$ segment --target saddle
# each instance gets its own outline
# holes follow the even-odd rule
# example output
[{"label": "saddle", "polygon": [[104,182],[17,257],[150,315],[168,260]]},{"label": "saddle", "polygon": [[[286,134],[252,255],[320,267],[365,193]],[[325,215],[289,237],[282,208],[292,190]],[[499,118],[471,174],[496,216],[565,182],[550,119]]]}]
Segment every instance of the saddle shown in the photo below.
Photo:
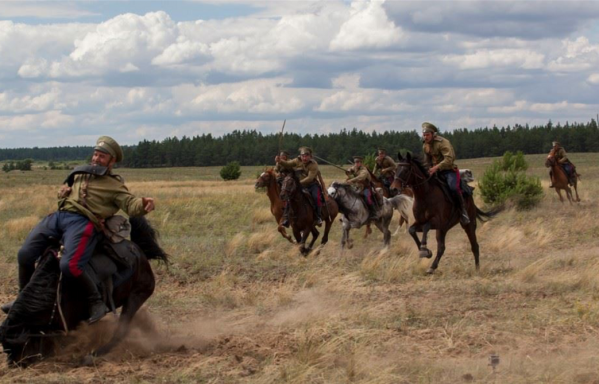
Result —
[{"label": "saddle", "polygon": [[141,251],[137,245],[131,241],[125,239],[116,244],[105,238],[96,246],[94,254],[88,265],[90,269],[90,274],[100,289],[99,290],[103,295],[103,299],[111,311],[115,312],[116,308],[112,298],[113,290],[128,280],[133,274],[136,268],[137,262],[141,256]]},{"label": "saddle", "polygon": [[[455,199],[454,194],[451,190],[449,186],[445,177],[440,177],[437,175],[435,175],[444,194],[449,201],[453,202]],[[460,188],[462,192],[463,197],[466,198],[472,196],[474,188],[468,185],[465,179],[460,179]]]}]

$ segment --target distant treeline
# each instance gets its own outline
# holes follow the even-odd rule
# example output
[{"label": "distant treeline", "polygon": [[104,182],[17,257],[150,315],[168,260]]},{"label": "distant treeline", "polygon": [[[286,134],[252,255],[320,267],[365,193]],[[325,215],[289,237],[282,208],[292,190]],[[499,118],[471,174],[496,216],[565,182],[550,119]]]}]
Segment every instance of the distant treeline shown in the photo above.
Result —
[{"label": "distant treeline", "polygon": [[[242,165],[261,165],[272,164],[281,140],[281,148],[295,155],[299,146],[310,146],[316,155],[337,164],[344,164],[354,155],[365,155],[373,153],[380,147],[384,147],[393,158],[400,149],[420,153],[422,149],[421,135],[418,131],[400,132],[368,133],[354,129],[343,129],[338,133],[305,135],[286,133],[280,141],[279,134],[263,134],[256,131],[235,131],[220,137],[214,137],[210,134],[192,137],[168,138],[162,141],[143,141],[135,146],[124,146],[124,160],[121,166],[134,168],[184,166],[219,166],[235,160]],[[560,124],[554,125],[550,121],[544,126],[517,125],[498,128],[460,129],[440,134],[451,141],[459,159],[500,156],[507,151],[521,151],[526,154],[546,153],[550,150],[552,141],[557,139],[568,152],[599,152],[599,131],[595,119],[587,123]],[[57,161],[89,158],[93,147],[60,147],[56,148],[36,148],[0,149],[0,160],[17,160],[31,158],[36,160]]]}]

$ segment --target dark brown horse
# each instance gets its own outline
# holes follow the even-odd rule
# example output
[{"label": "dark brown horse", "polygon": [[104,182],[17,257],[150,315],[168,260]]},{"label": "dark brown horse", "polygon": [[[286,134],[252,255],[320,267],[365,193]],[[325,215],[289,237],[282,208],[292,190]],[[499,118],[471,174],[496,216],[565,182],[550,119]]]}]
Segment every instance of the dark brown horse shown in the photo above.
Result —
[{"label": "dark brown horse", "polygon": [[[319,231],[316,228],[315,213],[309,199],[302,190],[298,177],[295,173],[291,173],[284,179],[280,198],[288,200],[290,205],[289,220],[295,237],[300,245],[300,252],[305,256],[310,252],[319,235]],[[332,199],[326,198],[326,207],[322,206],[323,220],[325,224],[325,228],[321,244],[323,245],[328,242],[328,236],[333,222],[338,213],[338,208],[337,203]],[[308,248],[305,244],[310,233],[313,237]]]},{"label": "dark brown horse", "polygon": [[545,166],[551,169],[552,173],[551,181],[555,190],[563,204],[563,200],[561,190],[564,190],[568,199],[571,204],[573,200],[580,203],[580,199],[577,190],[577,184],[578,176],[575,170],[573,170],[574,174],[572,178],[572,187],[574,188],[576,195],[576,199],[574,200],[567,175],[561,165],[555,159],[553,150],[552,150],[546,160]]},{"label": "dark brown horse", "polygon": [[[419,249],[419,256],[429,258],[433,255],[427,247],[427,236],[430,229],[436,230],[437,248],[437,254],[427,273],[432,274],[437,268],[445,249],[445,240],[447,232],[460,221],[460,211],[446,195],[442,189],[441,182],[436,176],[429,176],[428,168],[420,158],[413,157],[408,153],[405,159],[398,153],[398,164],[395,175],[395,179],[391,187],[396,189],[403,185],[411,187],[414,193],[414,199],[413,210],[415,221],[409,228],[409,232]],[[475,263],[476,270],[479,270],[479,247],[476,236],[476,219],[486,221],[495,215],[499,210],[488,213],[481,211],[475,204],[471,195],[464,197],[470,223],[465,225],[461,224],[469,239]],[[417,232],[423,232],[422,241],[418,239]]]},{"label": "dark brown horse", "polygon": [[[81,290],[72,281],[61,279],[58,256],[58,243],[47,249],[43,254],[30,281],[21,291],[0,328],[0,341],[6,354],[10,366],[25,366],[50,355],[54,352],[65,333],[76,328],[79,324],[89,317],[87,299]],[[155,280],[149,260],[154,259],[168,263],[168,256],[157,243],[157,234],[144,217],[130,218],[132,241],[124,244],[136,254],[134,261],[126,275],[122,275],[112,293],[112,303],[116,308],[123,307],[118,322],[118,326],[110,341],[85,358],[83,364],[92,364],[94,356],[101,356],[111,351],[128,333],[131,320],[144,303],[153,293],[155,286]],[[90,263],[96,265],[95,273],[100,281],[112,281],[116,267],[106,254],[106,249],[100,242]]]},{"label": "dark brown horse", "polygon": [[[285,202],[280,197],[280,188],[277,182],[275,171],[271,168],[264,171],[258,178],[255,184],[255,188],[266,188],[266,193],[270,201],[270,209],[278,225],[277,230],[286,239],[293,244],[293,240],[291,236],[287,234],[285,227],[281,224],[282,222],[283,211]],[[295,240],[299,242],[299,238]]]}]

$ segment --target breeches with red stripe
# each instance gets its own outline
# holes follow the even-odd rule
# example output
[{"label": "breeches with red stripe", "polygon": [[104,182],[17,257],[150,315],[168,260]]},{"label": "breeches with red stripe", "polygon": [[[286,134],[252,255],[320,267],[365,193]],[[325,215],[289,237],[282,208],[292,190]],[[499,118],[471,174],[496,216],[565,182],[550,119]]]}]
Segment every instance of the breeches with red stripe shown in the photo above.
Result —
[{"label": "breeches with red stripe", "polygon": [[91,258],[95,247],[101,235],[95,228],[92,222],[86,217],[77,213],[58,211],[45,217],[30,233],[18,253],[18,261],[21,266],[33,267],[36,261],[50,244],[50,238],[61,239],[64,249],[60,263],[61,272],[65,275],[76,278],[82,274],[85,267]]}]

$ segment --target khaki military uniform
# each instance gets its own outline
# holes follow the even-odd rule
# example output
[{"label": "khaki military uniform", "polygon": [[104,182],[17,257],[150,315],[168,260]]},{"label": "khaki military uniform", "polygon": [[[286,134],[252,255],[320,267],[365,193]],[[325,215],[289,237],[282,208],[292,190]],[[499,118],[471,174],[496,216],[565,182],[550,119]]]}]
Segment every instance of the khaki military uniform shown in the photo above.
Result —
[{"label": "khaki military uniform", "polygon": [[300,170],[300,183],[303,187],[307,187],[314,183],[317,183],[317,176],[319,171],[317,162],[312,159],[308,163],[303,163],[299,157],[294,159],[287,161],[280,160],[278,164],[282,166],[285,170]]},{"label": "khaki military uniform", "polygon": [[568,163],[569,161],[565,150],[561,147],[558,147],[560,148],[556,151],[554,156],[555,156],[556,161],[560,163],[561,164]]},{"label": "khaki military uniform", "polygon": [[423,151],[429,166],[439,166],[439,171],[448,171],[457,169],[457,167],[454,163],[455,159],[455,152],[450,142],[446,139],[440,136],[435,136],[430,144],[424,143],[423,146]]},{"label": "khaki military uniform", "polygon": [[87,174],[77,175],[76,174],[71,193],[66,197],[59,197],[58,206],[59,210],[81,214],[85,216],[97,226],[100,227],[100,221],[114,215],[121,209],[129,216],[140,216],[146,214],[143,204],[142,198],[133,196],[125,185],[122,179],[117,175],[111,175],[99,176]]},{"label": "khaki military uniform", "polygon": [[394,161],[390,156],[385,156],[385,159],[379,160],[378,156],[375,162],[375,166],[373,172],[375,175],[379,170],[381,177],[390,178],[394,176],[394,173],[397,167],[397,165]]},{"label": "khaki military uniform", "polygon": [[367,169],[363,165],[357,168],[355,167],[350,168],[349,172],[353,177],[347,180],[347,183],[353,184],[357,187],[359,192],[362,193],[365,189],[369,189],[370,187],[371,176]]}]

